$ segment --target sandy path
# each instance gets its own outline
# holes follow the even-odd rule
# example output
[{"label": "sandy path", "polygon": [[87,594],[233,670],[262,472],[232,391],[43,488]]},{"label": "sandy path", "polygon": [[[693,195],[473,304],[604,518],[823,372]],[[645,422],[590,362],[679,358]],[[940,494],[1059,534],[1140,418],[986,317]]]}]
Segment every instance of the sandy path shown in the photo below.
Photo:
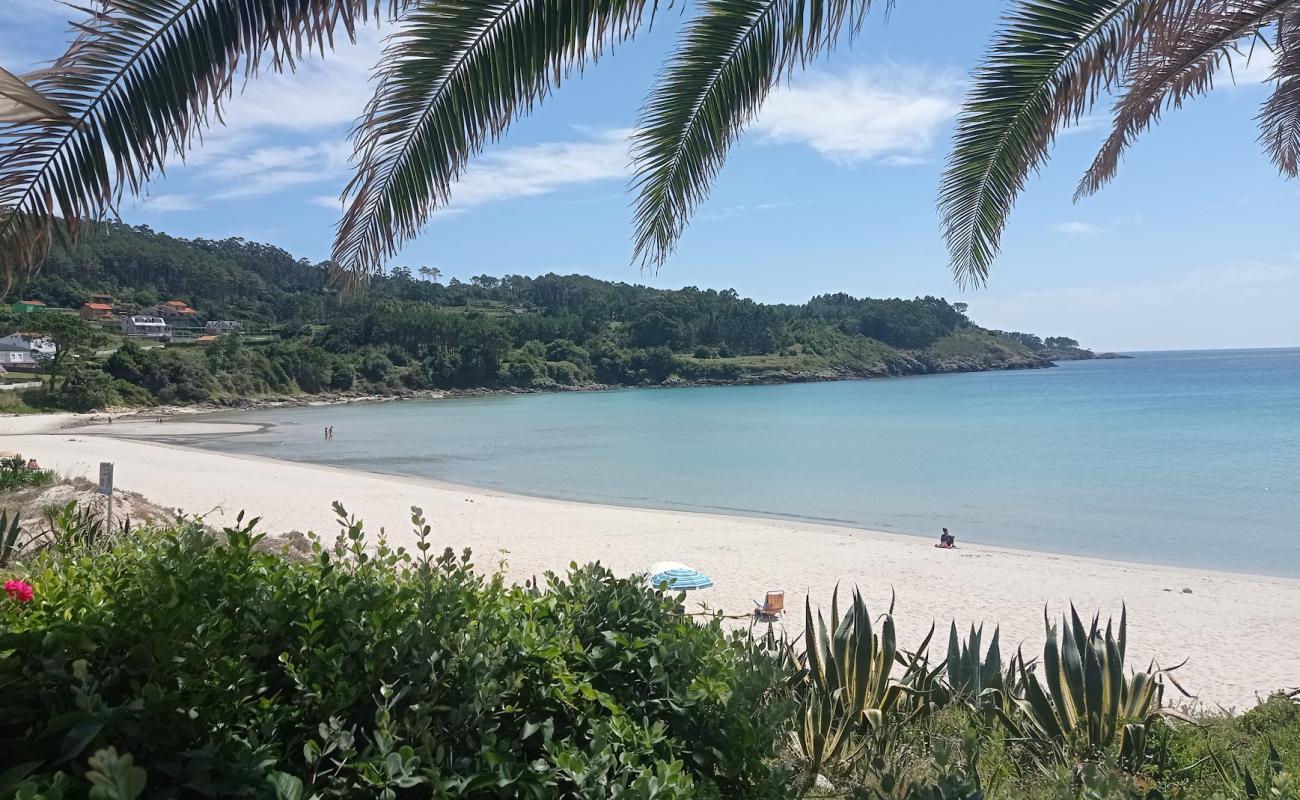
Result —
[{"label": "sandy path", "polygon": [[54,430],[73,418],[0,418],[0,450],[17,450],[69,475],[95,478],[99,461],[115,461],[117,486],[142,494],[161,505],[207,514],[211,522],[231,521],[241,508],[262,516],[266,530],[336,531],[330,503],[338,499],[374,533],[383,528],[393,543],[410,545],[410,506],[423,507],[440,545],[473,548],[478,565],[489,569],[504,560],[507,576],[518,581],[571,563],[600,560],[622,575],[642,571],[657,560],[679,560],[710,574],[717,586],[692,597],[730,613],[746,613],[767,588],[783,588],[793,613],[784,624],[791,633],[800,630],[805,596],[827,605],[834,585],[859,586],[873,611],[886,609],[892,590],[897,592],[896,616],[903,646],[917,645],[933,620],[941,626],[941,649],[949,621],[1001,623],[1005,650],[1023,640],[1028,653],[1041,648],[1044,603],[1057,615],[1072,600],[1083,614],[1116,614],[1126,601],[1130,619],[1130,653],[1142,661],[1154,655],[1167,665],[1189,657],[1179,680],[1206,703],[1240,707],[1253,703],[1257,693],[1300,684],[1300,653],[1293,644],[1300,636],[1300,581],[1132,564],[967,545],[956,551],[942,551],[915,537],[788,521],[617,507],[527,497],[429,481],[216,453],[122,437],[156,434],[162,428],[184,437],[202,431],[203,425],[114,424],[111,431],[105,426],[70,432]]}]

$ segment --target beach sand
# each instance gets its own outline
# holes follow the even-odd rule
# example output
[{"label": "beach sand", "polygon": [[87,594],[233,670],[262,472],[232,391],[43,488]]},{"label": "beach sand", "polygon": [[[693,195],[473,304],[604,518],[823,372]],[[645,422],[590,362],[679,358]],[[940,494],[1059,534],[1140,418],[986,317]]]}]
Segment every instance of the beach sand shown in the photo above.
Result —
[{"label": "beach sand", "polygon": [[1300,653],[1293,645],[1300,633],[1300,581],[1098,560],[960,544],[957,551],[938,550],[923,538],[793,521],[620,507],[536,498],[424,480],[209,452],[136,437],[176,436],[175,442],[215,429],[201,422],[124,422],[61,430],[86,421],[69,415],[0,418],[0,449],[17,451],[67,475],[96,479],[99,461],[115,462],[116,486],[221,525],[243,510],[261,516],[266,531],[313,530],[331,539],[338,530],[330,504],[339,500],[376,535],[382,528],[392,544],[411,546],[410,507],[421,506],[432,525],[436,546],[473,549],[479,569],[492,570],[501,562],[508,578],[517,581],[597,559],[622,576],[645,571],[654,561],[682,561],[712,576],[716,587],[688,595],[692,608],[701,602],[730,614],[748,614],[767,589],[784,589],[789,613],[781,626],[793,636],[801,632],[805,597],[828,608],[833,589],[859,587],[873,613],[885,612],[893,592],[901,647],[916,647],[933,622],[938,625],[933,653],[945,652],[949,622],[1001,625],[1004,656],[1022,642],[1027,655],[1041,653],[1044,606],[1055,618],[1073,602],[1081,615],[1118,615],[1123,602],[1128,605],[1131,666],[1144,666],[1151,657],[1166,666],[1188,659],[1175,676],[1204,706],[1246,707],[1271,691],[1300,684]]}]

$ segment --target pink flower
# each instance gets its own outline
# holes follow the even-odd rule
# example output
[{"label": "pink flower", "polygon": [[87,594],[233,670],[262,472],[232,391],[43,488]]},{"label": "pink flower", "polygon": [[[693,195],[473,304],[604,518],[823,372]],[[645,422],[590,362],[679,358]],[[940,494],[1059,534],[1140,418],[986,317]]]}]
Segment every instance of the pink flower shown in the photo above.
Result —
[{"label": "pink flower", "polygon": [[34,597],[34,590],[32,586],[24,581],[18,580],[9,580],[4,585],[4,591],[11,597],[19,602],[24,603],[32,601]]}]

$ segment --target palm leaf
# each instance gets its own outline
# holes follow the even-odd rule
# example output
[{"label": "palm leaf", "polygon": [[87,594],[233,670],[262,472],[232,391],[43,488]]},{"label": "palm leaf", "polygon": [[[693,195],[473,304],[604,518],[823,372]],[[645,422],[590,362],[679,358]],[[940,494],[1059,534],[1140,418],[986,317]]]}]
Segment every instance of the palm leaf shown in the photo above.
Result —
[{"label": "palm leaf", "polygon": [[1004,225],[1030,171],[1044,163],[1057,130],[1078,121],[1091,107],[1099,93],[1118,84],[1129,56],[1152,33],[1180,26],[1198,0],[1018,0],[976,74],[955,130],[954,147],[943,177],[938,201],[954,273],[960,283],[982,284],[998,250]]},{"label": "palm leaf", "polygon": [[147,178],[162,168],[168,155],[184,153],[208,119],[216,118],[237,74],[256,75],[264,54],[269,54],[276,69],[292,68],[295,56],[330,43],[340,27],[351,37],[357,25],[387,4],[393,13],[403,0],[100,0],[88,18],[74,27],[79,33],[62,58],[32,78],[30,89],[66,111],[72,123],[59,119],[0,127],[0,267],[7,279],[37,264],[53,235],[75,234],[80,221],[101,219],[114,208],[124,190],[138,194]]},{"label": "palm leaf", "polygon": [[684,36],[643,109],[633,143],[635,210],[634,257],[647,266],[660,267],[676,246],[692,213],[706,196],[734,141],[757,113],[768,94],[784,74],[830,47],[844,33],[855,35],[871,5],[870,0],[704,0],[700,14],[688,24]]},{"label": "palm leaf", "polygon": [[[1183,27],[1162,32],[1159,38],[1146,44],[1135,55],[1114,110],[1113,129],[1077,188],[1075,199],[1095,193],[1115,175],[1122,155],[1138,136],[1158,120],[1163,109],[1180,107],[1186,100],[1212,89],[1214,75],[1225,65],[1229,67],[1242,39],[1258,35],[1261,29],[1274,22],[1280,9],[1296,5],[1296,0],[1239,0],[1231,3],[1213,3],[1186,18]],[[1286,122],[1283,102],[1281,120],[1262,119],[1260,124],[1266,131],[1276,124],[1285,141]],[[1292,115],[1300,111],[1300,107],[1291,106]]]},{"label": "palm leaf", "polygon": [[1294,2],[1291,9],[1278,23],[1276,55],[1272,79],[1276,82],[1275,90],[1266,101],[1259,116],[1262,143],[1279,171],[1291,178],[1300,175],[1300,10]]},{"label": "palm leaf", "polygon": [[23,79],[0,67],[0,123],[27,123],[51,120],[67,120],[71,118],[66,109],[32,89]]},{"label": "palm leaf", "polygon": [[653,0],[444,0],[422,4],[404,16],[402,29],[391,38],[380,66],[375,94],[353,134],[356,171],[344,194],[347,207],[336,233],[333,258],[345,283],[359,280],[382,269],[383,262],[407,240],[419,234],[433,210],[449,201],[451,188],[471,156],[501,135],[515,118],[526,113],[573,72],[599,56],[608,45],[634,33]]}]

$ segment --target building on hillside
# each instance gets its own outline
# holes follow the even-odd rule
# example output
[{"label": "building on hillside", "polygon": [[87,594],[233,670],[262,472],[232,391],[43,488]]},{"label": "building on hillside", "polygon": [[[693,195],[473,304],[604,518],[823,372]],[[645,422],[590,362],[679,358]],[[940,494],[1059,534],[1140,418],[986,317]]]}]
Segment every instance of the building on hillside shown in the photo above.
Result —
[{"label": "building on hillside", "polygon": [[242,329],[241,323],[237,321],[225,320],[213,320],[206,322],[204,328],[206,334],[225,334],[237,332]]},{"label": "building on hillside", "polygon": [[197,315],[197,311],[181,300],[169,300],[144,310],[144,314],[167,318],[180,318],[191,319]]},{"label": "building on hillside", "polygon": [[8,336],[0,337],[0,365],[7,369],[17,371],[36,371],[44,363],[53,358],[56,351],[53,341],[48,338],[35,336],[31,334],[16,333]]},{"label": "building on hillside", "polygon": [[126,317],[121,319],[121,329],[123,334],[129,336],[135,336],[154,339],[162,339],[168,337],[171,332],[170,327],[162,317],[148,315],[134,315]]},{"label": "building on hillside", "polygon": [[99,293],[100,294],[91,294],[88,299],[88,302],[104,304],[115,307],[116,303],[115,299],[112,295]]},{"label": "building on hillside", "polygon": [[17,300],[11,306],[12,313],[19,314],[32,313],[45,310],[47,307],[45,303],[39,300]]},{"label": "building on hillside", "polygon": [[111,321],[115,319],[115,310],[112,304],[92,302],[86,302],[79,310],[79,315],[84,319],[97,322]]}]

